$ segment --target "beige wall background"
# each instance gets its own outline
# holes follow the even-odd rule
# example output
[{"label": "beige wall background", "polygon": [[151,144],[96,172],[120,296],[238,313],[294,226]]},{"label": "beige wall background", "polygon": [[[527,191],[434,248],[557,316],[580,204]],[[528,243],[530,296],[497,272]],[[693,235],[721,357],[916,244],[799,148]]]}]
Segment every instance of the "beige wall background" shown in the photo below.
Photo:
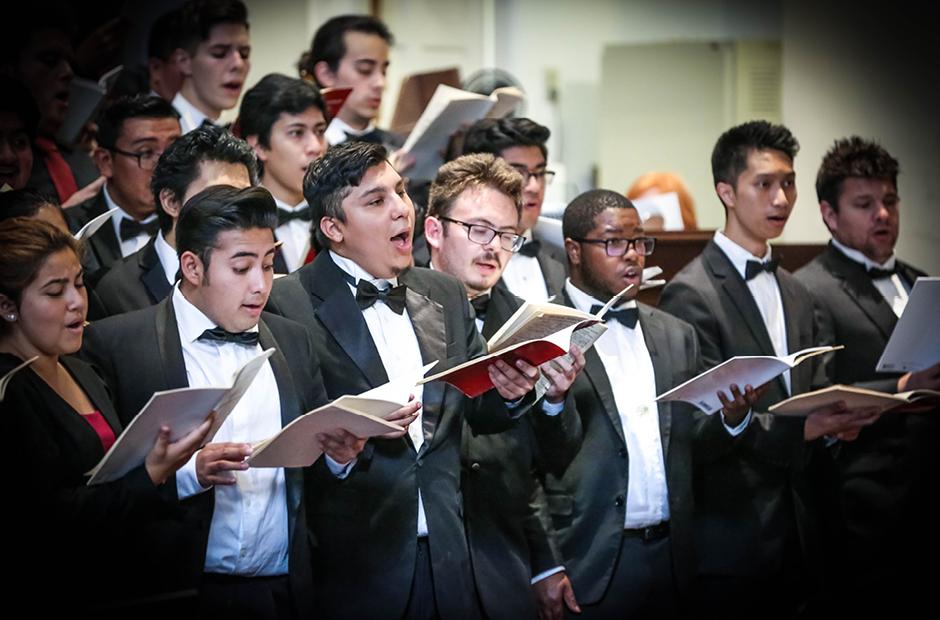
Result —
[{"label": "beige wall background", "polygon": [[[605,90],[624,97],[642,97],[661,70],[654,54],[644,76],[626,74],[601,80],[606,49],[626,45],[726,45],[738,41],[780,42],[780,115],[803,144],[796,163],[800,199],[782,240],[815,242],[829,238],[819,218],[813,182],[822,155],[834,139],[855,133],[881,141],[901,162],[902,231],[898,254],[932,273],[940,273],[940,218],[935,207],[940,199],[934,172],[940,165],[940,124],[933,95],[940,67],[924,5],[913,0],[838,2],[797,0],[378,0],[247,0],[252,25],[253,63],[249,84],[272,70],[294,75],[294,64],[319,24],[331,16],[349,12],[367,12],[376,5],[396,36],[383,118],[390,117],[401,78],[406,74],[456,64],[464,75],[493,64],[515,75],[529,95],[525,114],[551,128],[550,158],[559,175],[548,196],[557,206],[600,181],[621,192],[625,188],[618,161],[602,143],[610,131],[603,119],[616,111],[604,98]],[[722,222],[721,208],[709,186],[707,156],[716,137],[683,115],[688,107],[670,102],[661,106],[654,131],[618,137],[634,159],[649,153],[651,163],[676,162],[687,168],[702,224],[713,228]],[[729,93],[716,85],[690,82],[685,92],[686,102],[702,101],[699,113],[713,120],[716,114],[735,122],[733,114],[716,110],[715,93]]]}]

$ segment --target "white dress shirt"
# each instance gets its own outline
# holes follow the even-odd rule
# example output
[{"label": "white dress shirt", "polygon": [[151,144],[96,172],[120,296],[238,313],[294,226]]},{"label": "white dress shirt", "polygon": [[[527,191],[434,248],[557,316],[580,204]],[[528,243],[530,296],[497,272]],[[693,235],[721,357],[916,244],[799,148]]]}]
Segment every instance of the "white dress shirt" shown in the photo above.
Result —
[{"label": "white dress shirt", "polygon": [[[141,233],[135,237],[125,240],[121,240],[120,229],[121,220],[126,219],[133,220],[135,219],[125,212],[122,207],[114,202],[109,193],[106,183],[102,190],[108,211],[115,208],[119,209],[113,213],[111,217],[111,222],[120,245],[122,256],[126,257],[140,250],[149,241],[150,236],[145,233]],[[156,220],[157,217],[155,213],[141,221],[147,223]]]},{"label": "white dress shirt", "polygon": [[[311,222],[296,219],[279,226],[275,230],[276,237],[281,243],[280,248],[289,272],[292,272],[302,266],[310,247]],[[291,206],[275,197],[275,201],[278,209],[290,212],[298,211],[308,206],[305,200],[294,206]]]},{"label": "white dress shirt", "polygon": [[156,235],[154,248],[161,264],[166,278],[171,285],[175,284],[176,279],[176,275],[179,270],[179,258],[176,249],[170,246],[161,232]]},{"label": "white dress shirt", "polygon": [[[284,472],[282,468],[254,468],[232,473],[237,484],[214,487],[214,507],[210,527],[204,568],[206,572],[247,576],[282,575],[288,573],[289,525]],[[173,292],[172,302],[177,321],[189,387],[230,385],[235,372],[248,361],[263,352],[260,345],[249,347],[238,344],[198,340],[201,333],[217,326],[182,295],[177,286]],[[266,361],[242,398],[222,425],[212,441],[254,443],[271,437],[281,429],[281,414],[278,388],[270,362]],[[196,478],[195,455],[176,474],[178,494],[180,499],[205,491]]]},{"label": "white dress shirt", "polygon": [[[424,365],[416,335],[407,309],[400,315],[391,310],[385,303],[378,301],[372,306],[361,311],[386,372],[390,381],[404,375],[409,375]],[[350,259],[340,256],[330,249],[330,256],[338,267],[357,281],[364,279],[376,285],[380,290],[398,285],[397,278],[387,280],[375,278]],[[417,452],[424,445],[423,408],[418,410],[418,418],[408,426],[408,434]],[[420,487],[418,493],[418,510],[417,537],[428,536],[428,526]],[[327,456],[327,464],[333,473],[341,477],[347,476],[355,461],[341,466]],[[417,385],[413,392],[416,400],[423,400],[423,385]],[[350,293],[355,296],[356,286],[349,284]]]},{"label": "white dress shirt", "polygon": [[[907,284],[898,274],[894,274],[889,277],[872,279],[872,283],[892,309],[896,316],[900,317],[907,303],[909,295],[909,289]],[[860,264],[867,270],[874,268],[886,270],[894,270],[897,258],[893,255],[883,263],[876,263],[857,250],[847,247],[832,237],[832,244],[849,259]]]},{"label": "white dress shirt", "polygon": [[[502,279],[513,294],[527,301],[538,303],[546,302],[550,297],[545,279],[538,261],[537,257],[525,256],[517,252],[512,255],[503,272]],[[531,231],[526,231],[525,236],[527,240],[531,240]]]},{"label": "white dress shirt", "polygon": [[[668,493],[656,395],[656,383],[653,367],[640,322],[632,330],[617,321],[608,321],[607,330],[596,342],[594,348],[606,371],[618,411],[628,456],[628,486],[624,527],[630,529],[641,528],[669,520]],[[589,313],[592,306],[604,303],[575,287],[569,279],[566,283],[566,290],[576,308]],[[621,304],[620,308],[636,307],[635,300]]]},{"label": "white dress shirt", "polygon": [[349,135],[358,136],[367,134],[375,130],[376,126],[374,121],[370,122],[367,127],[361,130],[354,129],[338,117],[333,117],[324,134],[327,141],[331,146],[339,144],[347,141]]},{"label": "white dress shirt", "polygon": [[[763,262],[770,260],[772,254],[769,245],[763,257],[754,256],[747,250],[730,239],[720,231],[716,231],[714,241],[729,259],[735,269],[745,281],[758,308],[769,336],[776,356],[785,356],[789,354],[786,336],[786,322],[778,283],[774,274],[764,271],[750,280],[745,278],[747,261],[752,260]],[[783,375],[788,395],[791,391],[791,380],[790,373],[788,369]]]},{"label": "white dress shirt", "polygon": [[219,120],[210,118],[186,99],[179,91],[172,101],[172,105],[180,115],[181,132],[185,134],[201,126],[203,122],[208,119],[213,125]]}]

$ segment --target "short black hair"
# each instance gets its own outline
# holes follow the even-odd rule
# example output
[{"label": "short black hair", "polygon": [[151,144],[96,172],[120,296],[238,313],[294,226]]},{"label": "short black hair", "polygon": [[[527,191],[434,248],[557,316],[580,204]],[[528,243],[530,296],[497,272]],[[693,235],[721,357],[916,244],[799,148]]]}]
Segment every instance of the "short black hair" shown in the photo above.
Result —
[{"label": "short black hair", "polygon": [[0,111],[11,113],[23,122],[24,128],[31,141],[35,139],[39,123],[40,113],[37,104],[28,90],[21,82],[6,76],[0,75],[0,91],[3,95],[0,99]]},{"label": "short black hair", "polygon": [[151,25],[148,40],[148,57],[168,61],[175,50],[182,47],[180,36],[180,25],[181,13],[177,8],[161,15]]},{"label": "short black hair", "polygon": [[393,44],[394,40],[393,36],[386,25],[380,20],[370,15],[342,15],[330,19],[318,28],[312,40],[310,50],[304,53],[298,63],[298,69],[302,77],[310,76],[316,79],[314,69],[317,63],[321,61],[326,62],[332,72],[337,71],[340,62],[347,52],[345,42],[345,33],[350,31],[379,36],[389,45]]},{"label": "short black hair", "polygon": [[595,218],[606,209],[635,209],[634,204],[622,194],[607,189],[595,189],[583,193],[576,197],[566,208],[563,215],[562,225],[563,237],[575,239],[585,238],[595,226]]},{"label": "short black hair", "polygon": [[889,179],[896,189],[899,170],[899,163],[888,151],[875,141],[864,139],[858,136],[852,136],[848,138],[837,140],[824,156],[816,178],[816,190],[818,201],[827,201],[836,212],[844,180],[851,177],[867,179]]},{"label": "short black hair", "polygon": [[189,250],[200,258],[205,268],[204,282],[208,285],[208,269],[212,250],[217,248],[219,234],[231,230],[247,230],[259,228],[271,229],[272,241],[277,223],[276,204],[270,192],[262,187],[235,188],[227,185],[218,185],[208,187],[195,195],[182,207],[176,229],[176,243],[178,256]]},{"label": "short black hair", "polygon": [[784,125],[774,124],[764,120],[755,120],[738,125],[724,132],[718,139],[712,152],[711,161],[714,185],[723,182],[734,187],[740,174],[747,169],[747,159],[750,151],[759,151],[774,150],[784,153],[792,162],[800,148],[798,141]]},{"label": "short black hair", "polygon": [[25,188],[0,193],[0,221],[16,217],[35,217],[41,208],[48,205],[59,209],[59,201],[54,197],[37,189]]},{"label": "short black hair", "polygon": [[345,223],[345,214],[341,203],[353,187],[358,186],[366,172],[373,167],[387,161],[388,153],[383,145],[356,141],[348,141],[327,149],[326,153],[309,166],[304,178],[303,187],[304,196],[312,211],[312,229],[314,236],[315,247],[330,248],[330,240],[320,231],[320,222],[323,217],[333,217]]},{"label": "short black hair", "polygon": [[201,43],[209,39],[213,27],[222,24],[240,24],[249,29],[247,8],[241,0],[189,0],[180,8],[178,32],[178,46],[184,49],[193,56]]},{"label": "short black hair", "polygon": [[238,118],[239,133],[242,137],[257,136],[260,144],[266,148],[270,146],[269,142],[271,129],[282,113],[299,114],[313,107],[319,109],[326,120],[326,106],[316,87],[304,80],[274,73],[265,76],[254,86],[245,93],[241,103]]},{"label": "short black hair", "polygon": [[181,202],[189,186],[200,175],[199,166],[203,161],[215,161],[245,165],[252,185],[256,185],[258,181],[258,170],[256,157],[253,150],[245,141],[235,137],[221,126],[205,125],[190,131],[173,142],[161,156],[153,173],[151,181],[151,190],[155,198],[156,211],[162,232],[167,233],[172,227],[174,218],[164,211],[160,198],[161,192],[166,188],[175,199]]},{"label": "short black hair", "polygon": [[121,134],[125,121],[135,118],[148,118],[153,119],[168,118],[179,119],[180,115],[169,102],[155,95],[137,95],[128,97],[121,97],[108,104],[99,114],[97,119],[98,129],[97,140],[99,145],[105,149],[112,150],[116,147],[116,143]]},{"label": "short black hair", "polygon": [[496,156],[501,156],[502,152],[509,148],[523,146],[534,146],[539,148],[543,156],[547,159],[547,149],[546,144],[551,134],[548,128],[527,118],[504,118],[502,119],[482,119],[470,127],[465,136],[463,154],[482,153],[490,153]]}]

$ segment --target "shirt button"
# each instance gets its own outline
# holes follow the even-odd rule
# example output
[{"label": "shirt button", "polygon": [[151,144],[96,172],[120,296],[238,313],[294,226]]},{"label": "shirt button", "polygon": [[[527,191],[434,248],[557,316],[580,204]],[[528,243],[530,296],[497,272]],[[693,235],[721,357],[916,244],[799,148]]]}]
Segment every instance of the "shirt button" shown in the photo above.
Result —
[{"label": "shirt button", "polygon": [[615,499],[613,504],[617,507],[621,507],[625,504],[625,499],[623,495],[618,495]]},{"label": "shirt button", "polygon": [[619,456],[623,457],[621,458],[626,458],[628,454],[627,450],[625,447],[621,447],[618,451]]},{"label": "shirt button", "polygon": [[481,467],[480,463],[476,462],[474,462],[473,464],[472,462],[471,469],[474,471],[478,471],[482,468]]}]

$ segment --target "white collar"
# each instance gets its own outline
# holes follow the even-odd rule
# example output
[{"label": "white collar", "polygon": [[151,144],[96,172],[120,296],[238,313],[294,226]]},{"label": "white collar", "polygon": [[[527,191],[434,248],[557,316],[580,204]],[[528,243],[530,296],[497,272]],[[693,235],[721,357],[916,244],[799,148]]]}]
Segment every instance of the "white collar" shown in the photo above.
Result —
[{"label": "white collar", "polygon": [[746,265],[748,261],[759,261],[764,262],[770,260],[772,256],[772,252],[768,243],[764,257],[757,257],[747,250],[729,238],[722,231],[717,230],[714,236],[714,241],[729,259],[738,273],[746,280]]},{"label": "white collar", "polygon": [[272,195],[276,203],[277,208],[286,211],[291,212],[296,211],[308,206],[308,204],[305,199],[296,205],[292,206],[285,202]]},{"label": "white collar", "polygon": [[[342,256],[338,254],[331,249],[329,252],[330,257],[340,269],[355,279],[356,283],[361,279],[368,281],[376,285],[387,282],[393,287],[398,285],[397,277],[385,279],[386,278],[376,278],[363,269],[353,260]],[[351,285],[354,289],[356,285]],[[383,286],[377,288],[385,288]]]},{"label": "white collar", "polygon": [[359,130],[353,128],[338,117],[334,117],[331,121],[324,135],[330,145],[335,145],[346,141],[349,135],[355,136],[359,136],[367,134],[375,130],[376,126],[374,120],[369,123],[365,129]]},{"label": "white collar", "polygon": [[[604,306],[606,302],[602,302],[591,295],[583,291],[573,284],[569,276],[565,283],[565,289],[576,309],[589,313],[594,305]],[[615,308],[622,309],[633,308],[637,307],[637,303],[635,299],[631,299],[620,304]]]},{"label": "white collar", "polygon": [[870,259],[861,252],[855,249],[848,247],[841,243],[833,237],[831,240],[832,244],[848,258],[853,261],[862,265],[867,271],[873,268],[887,270],[892,270],[895,268],[896,258],[893,252],[890,258],[883,263],[878,263]]},{"label": "white collar", "polygon": [[[202,311],[193,304],[182,294],[179,282],[174,287],[172,301],[181,339],[185,342],[195,342],[207,330],[217,327]],[[256,324],[246,332],[258,332],[258,325]]]},{"label": "white collar", "polygon": [[214,119],[210,118],[185,98],[180,91],[178,92],[172,102],[173,107],[177,110],[182,118],[185,119],[191,129],[198,128],[207,118],[211,123],[216,123],[218,119]]}]

